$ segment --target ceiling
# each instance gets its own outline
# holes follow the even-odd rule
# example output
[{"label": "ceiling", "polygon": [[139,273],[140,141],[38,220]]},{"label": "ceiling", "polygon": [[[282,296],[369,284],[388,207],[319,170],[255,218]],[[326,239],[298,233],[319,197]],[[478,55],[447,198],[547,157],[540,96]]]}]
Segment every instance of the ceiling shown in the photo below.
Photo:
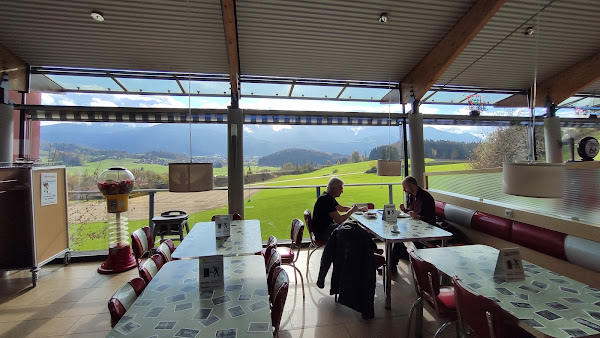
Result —
[{"label": "ceiling", "polygon": [[[425,99],[432,94],[431,85],[438,89],[473,87],[473,92],[496,90],[512,93],[529,90],[535,74],[539,83],[547,81],[553,91],[558,85],[571,96],[577,93],[600,96],[600,24],[600,2],[593,0],[562,1],[558,0],[440,0],[366,1],[316,0],[312,1],[248,0],[106,0],[100,1],[86,0],[50,2],[43,0],[2,1],[2,20],[0,24],[0,66],[10,78],[21,66],[88,68],[100,69],[213,74],[233,79],[231,87],[241,86],[240,96],[251,95],[250,84],[266,80],[313,79],[331,79],[350,82],[367,81],[363,86],[393,84],[426,85],[429,92],[416,98]],[[474,6],[497,7],[487,18],[484,11],[473,12]],[[100,11],[106,20],[98,23],[89,16],[92,11]],[[550,80],[562,72],[562,77],[574,82]],[[523,34],[528,26],[535,29],[534,35]],[[381,13],[387,13],[387,23],[379,22]],[[444,36],[453,34],[454,40],[445,41]]]}]

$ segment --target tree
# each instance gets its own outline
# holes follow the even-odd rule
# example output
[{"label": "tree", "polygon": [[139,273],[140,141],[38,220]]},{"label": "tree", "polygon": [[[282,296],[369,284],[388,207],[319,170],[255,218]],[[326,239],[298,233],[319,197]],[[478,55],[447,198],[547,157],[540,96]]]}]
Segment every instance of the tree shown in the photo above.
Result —
[{"label": "tree", "polygon": [[295,170],[294,169],[294,165],[292,163],[288,162],[282,165],[282,170],[287,171]]},{"label": "tree", "polygon": [[[526,160],[528,155],[527,142],[527,128],[523,126],[511,126],[498,129],[492,133],[474,149],[471,159],[471,165],[473,169],[494,168],[501,167],[503,162],[510,162]],[[536,151],[539,161],[545,156],[543,137],[543,132],[540,128],[536,128]]]},{"label": "tree", "polygon": [[397,146],[393,145],[383,145],[372,149],[369,155],[369,159],[372,160],[383,159],[388,160],[400,160],[401,158],[400,153]]},{"label": "tree", "polygon": [[353,151],[351,155],[350,162],[352,163],[356,163],[360,162],[360,155],[358,151]]}]

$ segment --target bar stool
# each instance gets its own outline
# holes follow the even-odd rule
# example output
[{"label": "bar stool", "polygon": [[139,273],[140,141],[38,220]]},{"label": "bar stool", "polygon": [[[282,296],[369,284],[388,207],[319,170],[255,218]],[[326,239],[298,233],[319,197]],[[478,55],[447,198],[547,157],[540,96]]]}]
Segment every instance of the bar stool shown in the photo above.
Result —
[{"label": "bar stool", "polygon": [[160,214],[162,215],[151,218],[154,224],[153,235],[153,241],[155,242],[156,235],[161,237],[160,242],[161,243],[165,240],[164,236],[178,235],[181,242],[184,237],[183,232],[183,228],[185,225],[186,232],[189,233],[189,229],[188,222],[189,215],[183,211],[177,210],[167,211]]}]

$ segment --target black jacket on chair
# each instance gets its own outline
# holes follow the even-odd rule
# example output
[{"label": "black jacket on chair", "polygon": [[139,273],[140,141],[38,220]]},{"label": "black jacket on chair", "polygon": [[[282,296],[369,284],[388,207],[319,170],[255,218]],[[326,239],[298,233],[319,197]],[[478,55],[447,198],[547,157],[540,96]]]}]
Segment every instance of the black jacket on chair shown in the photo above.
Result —
[{"label": "black jacket on chair", "polygon": [[377,248],[369,233],[353,222],[346,222],[334,230],[327,243],[323,252],[317,284],[318,288],[323,288],[326,275],[333,262],[330,294],[339,294],[338,302],[362,313],[364,319],[374,318],[374,298],[376,282],[375,269],[373,254]]}]

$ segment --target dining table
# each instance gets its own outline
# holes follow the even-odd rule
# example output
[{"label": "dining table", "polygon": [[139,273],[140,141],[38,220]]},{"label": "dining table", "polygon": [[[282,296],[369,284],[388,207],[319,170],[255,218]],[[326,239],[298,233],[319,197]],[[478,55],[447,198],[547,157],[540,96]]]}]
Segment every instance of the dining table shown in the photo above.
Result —
[{"label": "dining table", "polygon": [[230,231],[230,236],[224,237],[216,237],[216,222],[197,222],[172,254],[173,259],[190,259],[207,256],[218,255],[228,256],[245,255],[250,255],[261,251],[262,247],[262,240],[259,220],[235,220],[231,222]]},{"label": "dining table", "polygon": [[224,276],[224,285],[208,289],[199,287],[199,260],[195,259],[170,261],[162,267],[106,337],[208,337],[212,338],[219,337],[233,338],[238,337],[272,337],[272,327],[264,261],[262,256],[245,256],[223,257]]},{"label": "dining table", "polygon": [[484,245],[466,245],[450,247],[422,249],[415,251],[422,259],[432,264],[444,274],[451,277],[456,276],[475,293],[496,301],[505,311],[517,319],[520,327],[537,337],[576,337],[594,335],[600,335],[600,290],[584,284],[524,260],[521,264],[526,277],[522,280],[510,281],[504,277],[494,274],[496,264],[499,254],[499,249]]},{"label": "dining table", "polygon": [[[452,233],[417,219],[412,218],[407,214],[399,214],[400,216],[396,218],[396,222],[390,222],[384,221],[382,210],[370,210],[370,213],[356,212],[352,215],[352,219],[359,223],[363,228],[385,243],[385,252],[386,262],[391,262],[392,243],[396,243],[412,241],[424,241],[441,240],[442,246],[446,243],[444,242],[452,237]],[[391,264],[386,264],[386,275],[384,287],[386,295],[385,309],[391,309]],[[369,216],[375,214],[375,217]],[[393,228],[397,225],[397,229]]]}]

